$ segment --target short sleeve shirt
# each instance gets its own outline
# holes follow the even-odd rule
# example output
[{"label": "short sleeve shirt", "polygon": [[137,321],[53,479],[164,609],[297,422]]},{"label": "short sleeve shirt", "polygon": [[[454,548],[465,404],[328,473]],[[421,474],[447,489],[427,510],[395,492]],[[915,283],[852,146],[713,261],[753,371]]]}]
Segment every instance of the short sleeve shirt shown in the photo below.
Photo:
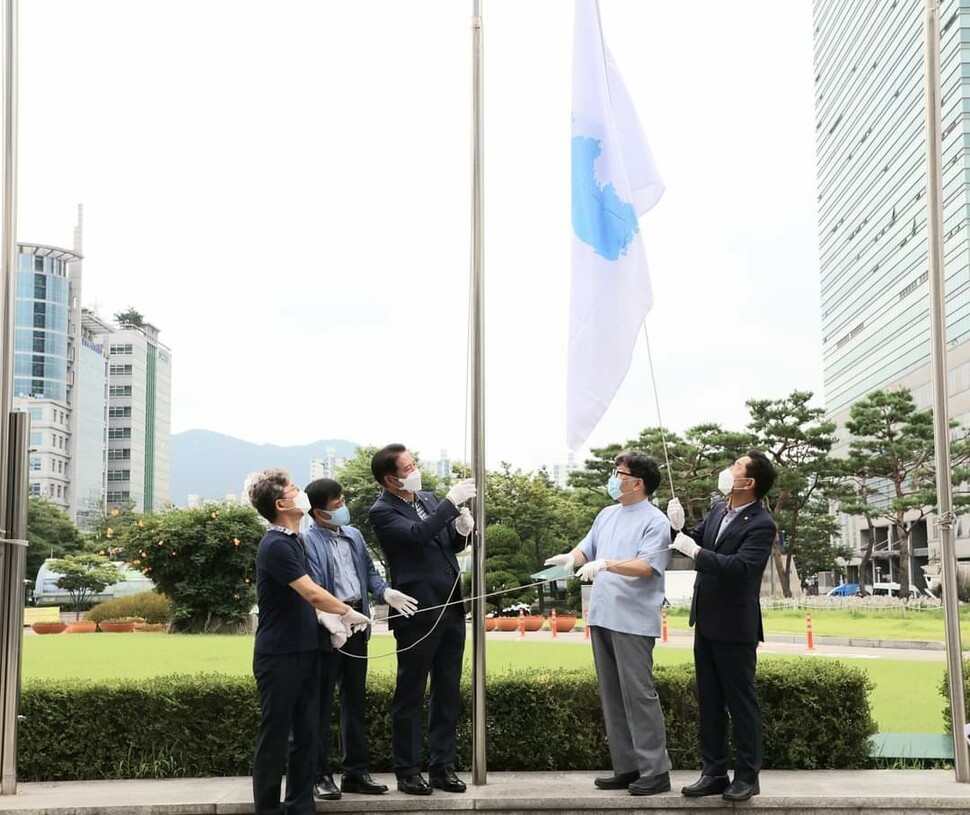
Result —
[{"label": "short sleeve shirt", "polygon": [[596,518],[590,531],[579,546],[588,561],[598,559],[621,560],[642,559],[652,567],[653,573],[648,577],[631,577],[601,570],[594,580],[589,604],[588,623],[617,632],[654,637],[660,636],[661,611],[665,593],[664,573],[669,559],[670,524],[666,516],[647,499],[630,505],[615,504],[602,510]]},{"label": "short sleeve shirt", "polygon": [[254,648],[257,653],[274,654],[291,653],[316,650],[318,646],[317,620],[313,606],[291,587],[290,583],[308,574],[306,551],[303,544],[295,534],[288,534],[278,529],[269,529],[260,542],[256,558],[256,582],[259,616]]}]

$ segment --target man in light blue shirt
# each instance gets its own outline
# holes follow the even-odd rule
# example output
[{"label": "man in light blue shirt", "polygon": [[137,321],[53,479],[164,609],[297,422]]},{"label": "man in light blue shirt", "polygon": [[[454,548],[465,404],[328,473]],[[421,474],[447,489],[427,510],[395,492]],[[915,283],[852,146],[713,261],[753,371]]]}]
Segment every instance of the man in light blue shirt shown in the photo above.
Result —
[{"label": "man in light blue shirt", "polygon": [[607,490],[617,503],[600,511],[585,539],[569,553],[548,558],[545,565],[559,565],[571,569],[580,564],[579,578],[593,581],[588,618],[605,723],[614,775],[595,779],[594,784],[601,789],[628,789],[633,795],[650,795],[670,790],[669,770],[671,765],[666,749],[665,724],[653,678],[653,646],[661,631],[661,612],[665,594],[664,573],[669,557],[670,522],[649,500],[662,479],[657,461],[642,453],[626,450],[617,456]]}]

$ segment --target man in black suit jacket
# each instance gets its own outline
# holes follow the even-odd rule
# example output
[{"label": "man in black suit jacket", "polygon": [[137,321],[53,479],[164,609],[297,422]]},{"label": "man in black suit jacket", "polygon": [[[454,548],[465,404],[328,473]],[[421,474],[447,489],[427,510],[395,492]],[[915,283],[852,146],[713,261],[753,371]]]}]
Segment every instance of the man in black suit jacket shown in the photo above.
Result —
[{"label": "man in black suit jacket", "polygon": [[[683,795],[695,797],[721,793],[727,801],[743,801],[760,792],[758,777],[763,758],[763,727],[755,680],[757,644],[764,639],[759,595],[762,577],[776,534],[776,524],[761,502],[775,481],[775,469],[767,457],[753,450],[722,472],[718,484],[726,499],[715,504],[701,523],[686,533],[677,535],[671,547],[695,560],[696,575],[689,622],[695,628],[694,657],[700,716],[700,744],[703,761],[700,780],[682,789]],[[735,753],[734,781],[728,781],[728,712],[731,720]],[[667,507],[675,531],[683,526],[683,512]]]},{"label": "man in black suit jacket", "polygon": [[[475,483],[469,479],[453,485],[442,502],[432,493],[421,490],[421,473],[405,446],[393,443],[376,452],[372,460],[372,475],[384,489],[369,511],[369,520],[387,561],[392,587],[417,600],[419,613],[411,617],[392,615],[388,621],[397,643],[397,680],[392,705],[392,738],[394,766],[400,792],[429,796],[435,787],[450,792],[465,792],[466,786],[454,772],[456,731],[460,700],[460,682],[465,634],[460,572],[456,554],[464,549],[474,525],[469,511],[458,506],[476,495]],[[430,786],[421,775],[423,702],[429,675],[431,681],[428,734]]]}]

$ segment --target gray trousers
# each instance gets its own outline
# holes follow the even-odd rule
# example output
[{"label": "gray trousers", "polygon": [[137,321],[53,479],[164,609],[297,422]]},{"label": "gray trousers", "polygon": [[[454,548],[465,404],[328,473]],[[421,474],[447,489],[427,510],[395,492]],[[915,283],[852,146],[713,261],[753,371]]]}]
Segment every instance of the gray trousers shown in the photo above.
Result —
[{"label": "gray trousers", "polygon": [[613,772],[617,774],[637,772],[642,776],[654,776],[669,771],[671,764],[666,747],[664,718],[653,680],[653,649],[656,638],[618,632],[591,625],[591,639]]}]

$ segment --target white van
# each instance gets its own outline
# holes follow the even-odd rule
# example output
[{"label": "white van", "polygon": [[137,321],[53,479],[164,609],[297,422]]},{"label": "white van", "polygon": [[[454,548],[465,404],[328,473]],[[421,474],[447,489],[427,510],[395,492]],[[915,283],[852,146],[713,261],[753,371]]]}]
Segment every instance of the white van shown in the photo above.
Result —
[{"label": "white van", "polygon": [[[880,582],[866,588],[872,596],[890,596],[894,597],[898,595],[900,587],[899,582]],[[910,597],[914,598],[926,596],[934,596],[929,591],[924,592],[914,585],[910,583]]]}]

